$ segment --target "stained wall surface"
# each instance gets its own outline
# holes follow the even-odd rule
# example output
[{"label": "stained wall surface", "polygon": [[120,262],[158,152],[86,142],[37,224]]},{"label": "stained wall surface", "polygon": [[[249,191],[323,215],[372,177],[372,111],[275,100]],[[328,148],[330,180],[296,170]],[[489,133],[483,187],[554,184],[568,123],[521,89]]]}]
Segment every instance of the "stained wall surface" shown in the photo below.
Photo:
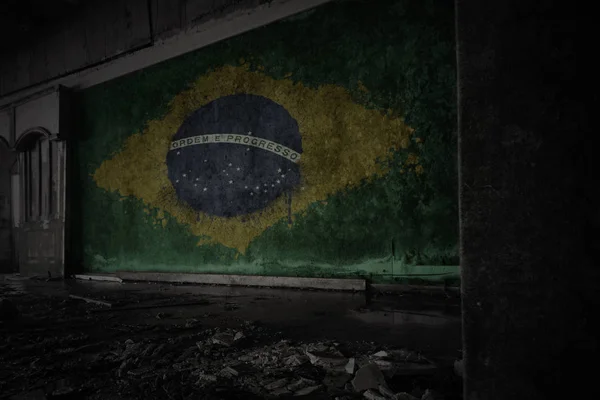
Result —
[{"label": "stained wall surface", "polygon": [[87,271],[143,270],[313,276],[367,276],[378,282],[411,278],[434,280],[452,279],[458,273],[458,234],[456,176],[454,28],[452,2],[418,2],[385,0],[376,9],[361,1],[335,2],[81,92],[83,122],[73,146],[75,190],[71,190],[73,263],[80,263]]}]

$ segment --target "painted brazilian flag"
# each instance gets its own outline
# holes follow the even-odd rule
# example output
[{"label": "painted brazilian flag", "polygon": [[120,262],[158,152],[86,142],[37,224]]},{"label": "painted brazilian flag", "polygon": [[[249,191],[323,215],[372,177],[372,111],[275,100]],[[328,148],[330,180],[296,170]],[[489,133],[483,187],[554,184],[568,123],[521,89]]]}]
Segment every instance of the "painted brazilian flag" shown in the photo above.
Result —
[{"label": "painted brazilian flag", "polygon": [[76,161],[82,189],[73,199],[82,218],[74,246],[86,268],[105,270],[126,269],[308,275],[400,274],[419,264],[449,265],[456,263],[456,225],[454,141],[452,9],[438,2],[389,1],[374,11],[361,1],[337,2],[158,65],[83,92],[84,135],[76,145]]}]

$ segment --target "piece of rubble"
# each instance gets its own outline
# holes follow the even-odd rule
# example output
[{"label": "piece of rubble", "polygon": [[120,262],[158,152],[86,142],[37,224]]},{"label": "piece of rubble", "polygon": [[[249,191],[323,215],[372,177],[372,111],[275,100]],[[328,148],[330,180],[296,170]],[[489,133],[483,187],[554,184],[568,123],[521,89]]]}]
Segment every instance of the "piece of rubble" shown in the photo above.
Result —
[{"label": "piece of rubble", "polygon": [[408,393],[404,392],[400,392],[395,395],[395,399],[398,400],[420,400],[420,399]]},{"label": "piece of rubble", "polygon": [[213,344],[223,345],[224,346],[229,347],[244,337],[244,335],[241,331],[234,334],[227,332],[222,332],[214,335],[211,340]]},{"label": "piece of rubble", "polygon": [[287,389],[288,388],[283,387],[275,389],[271,393],[271,395],[276,396],[288,395],[292,393]]},{"label": "piece of rubble", "polygon": [[309,386],[299,390],[294,393],[294,396],[305,396],[310,394],[316,391],[321,388],[321,385],[317,385],[313,386]]},{"label": "piece of rubble", "polygon": [[219,372],[223,375],[229,377],[235,377],[239,376],[239,372],[233,368],[229,366],[224,368]]},{"label": "piece of rubble", "polygon": [[199,384],[201,385],[205,383],[210,383],[218,381],[216,376],[211,374],[207,374],[203,371],[200,371],[198,375],[198,379],[197,384]]},{"label": "piece of rubble", "polygon": [[85,297],[82,296],[70,295],[69,294],[69,298],[80,300],[84,301],[88,303],[99,305],[110,308],[112,307],[112,304],[108,302]]},{"label": "piece of rubble", "polygon": [[326,387],[331,388],[339,389],[343,388],[348,383],[352,376],[352,375],[346,373],[330,372],[325,377],[323,380],[323,383]]},{"label": "piece of rubble", "polygon": [[329,370],[345,370],[345,367],[348,362],[348,359],[344,357],[341,353],[337,352],[314,352],[306,351],[306,355],[308,356],[310,361],[313,365],[322,367]]},{"label": "piece of rubble", "polygon": [[316,384],[316,382],[312,380],[304,378],[305,377],[300,377],[297,381],[288,385],[287,386],[288,390],[295,392],[299,390],[308,386],[311,386]]},{"label": "piece of rubble", "polygon": [[295,367],[300,365],[304,363],[305,360],[299,355],[294,354],[294,355],[289,356],[286,358],[284,360],[285,365],[289,367]]},{"label": "piece of rubble", "polygon": [[370,389],[378,389],[380,385],[386,385],[385,377],[376,364],[368,364],[358,370],[352,382],[355,391],[360,392]]},{"label": "piece of rubble", "polygon": [[264,386],[265,389],[271,391],[275,389],[278,389],[286,386],[288,382],[288,380],[287,378],[283,378],[272,382],[271,383]]},{"label": "piece of rubble", "polygon": [[386,397],[383,396],[378,392],[374,390],[370,389],[363,393],[363,395],[366,399],[373,400],[387,400]]},{"label": "piece of rubble", "polygon": [[386,397],[391,398],[395,398],[395,393],[385,385],[379,385],[378,389],[380,393]]},{"label": "piece of rubble", "polygon": [[429,389],[426,389],[425,392],[421,398],[421,400],[438,400],[444,398],[440,394],[433,391]]},{"label": "piece of rubble", "polygon": [[130,375],[137,378],[150,374],[154,369],[154,368],[149,366],[145,366],[132,370],[128,371],[128,375]]},{"label": "piece of rubble", "polygon": [[349,358],[347,363],[345,367],[345,372],[347,372],[349,374],[354,374],[356,367],[356,363],[355,358]]},{"label": "piece of rubble", "polygon": [[385,351],[380,351],[372,355],[375,357],[382,358],[384,358],[389,357],[389,353],[388,353]]}]

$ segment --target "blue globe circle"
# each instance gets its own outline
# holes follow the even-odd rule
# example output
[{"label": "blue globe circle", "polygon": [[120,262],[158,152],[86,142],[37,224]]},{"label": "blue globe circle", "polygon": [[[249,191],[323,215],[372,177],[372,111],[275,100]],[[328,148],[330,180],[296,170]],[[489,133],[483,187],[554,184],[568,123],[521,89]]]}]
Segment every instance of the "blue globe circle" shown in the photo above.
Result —
[{"label": "blue globe circle", "polygon": [[[303,149],[297,121],[279,104],[263,96],[244,94],[237,94],[219,98],[196,110],[187,117],[173,137],[174,145],[167,154],[168,175],[178,198],[195,210],[214,216],[229,217],[244,215],[263,209],[278,197],[291,190],[300,183],[300,168],[296,161]],[[185,146],[177,145],[187,141],[194,144]]]}]

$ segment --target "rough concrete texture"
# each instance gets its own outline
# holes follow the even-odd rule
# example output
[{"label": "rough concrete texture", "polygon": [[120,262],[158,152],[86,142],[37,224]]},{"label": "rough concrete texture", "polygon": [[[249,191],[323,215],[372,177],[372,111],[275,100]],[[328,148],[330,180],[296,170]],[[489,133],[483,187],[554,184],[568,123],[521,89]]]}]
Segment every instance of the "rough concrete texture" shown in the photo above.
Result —
[{"label": "rough concrete texture", "polygon": [[[49,281],[0,276],[0,295],[6,299],[6,305],[21,312],[17,317],[0,321],[0,366],[0,393],[8,398],[146,399],[183,398],[221,399],[255,399],[305,395],[312,399],[361,398],[350,382],[355,376],[355,369],[345,370],[351,359],[358,369],[370,364],[378,377],[379,385],[372,387],[370,394],[391,399],[395,393],[408,392],[420,399],[429,388],[445,394],[447,400],[460,399],[460,381],[452,370],[453,361],[460,352],[460,323],[457,297],[449,299],[443,296],[385,296],[374,300],[360,294],[269,289],[81,281]],[[444,324],[432,324],[426,319],[395,324],[391,321],[358,319],[353,311],[367,314],[393,311],[423,316],[434,315],[445,320]]]},{"label": "rough concrete texture", "polygon": [[279,277],[240,275],[188,274],[164,273],[142,272],[117,272],[118,277],[123,280],[156,282],[179,283],[237,286],[247,286],[270,287],[289,288],[312,289],[350,291],[362,291],[366,290],[366,282],[362,279],[309,278],[293,277]]},{"label": "rough concrete texture", "polygon": [[583,100],[575,83],[576,69],[574,46],[576,27],[572,7],[557,2],[511,1],[486,2],[467,0],[457,2],[459,93],[459,136],[462,297],[463,304],[465,399],[471,400],[572,398],[598,391],[591,383],[597,380],[587,365],[590,360],[597,360],[597,334],[590,328],[597,304],[597,269],[591,269],[589,240],[585,235],[598,232],[597,221],[590,223],[597,214],[597,203],[591,209],[588,200],[592,169],[585,170],[586,156],[583,109],[579,103]]}]

